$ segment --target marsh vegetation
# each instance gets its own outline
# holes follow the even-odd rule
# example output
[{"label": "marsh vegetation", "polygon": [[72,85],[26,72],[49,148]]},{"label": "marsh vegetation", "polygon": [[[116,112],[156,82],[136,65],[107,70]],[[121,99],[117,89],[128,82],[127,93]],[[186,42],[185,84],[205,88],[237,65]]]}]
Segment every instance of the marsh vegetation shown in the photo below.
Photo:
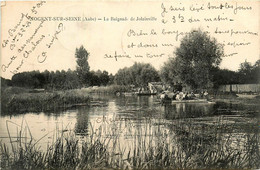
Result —
[{"label": "marsh vegetation", "polygon": [[[51,129],[42,132],[40,136],[36,136],[41,131],[35,124],[32,126],[25,121],[30,117],[21,118],[14,116],[11,120],[6,117],[2,117],[1,123],[5,124],[7,130],[6,138],[1,137],[1,168],[6,169],[103,169],[107,168],[110,169],[252,169],[259,168],[259,137],[258,116],[259,112],[256,107],[233,102],[232,103],[224,102],[212,105],[184,104],[164,106],[155,103],[156,99],[148,96],[136,97],[122,97],[102,96],[98,95],[93,99],[98,105],[75,108],[59,114],[39,114],[47,118],[47,122],[54,117],[55,122],[64,126],[55,126]],[[65,121],[66,115],[69,116],[73,126],[67,126]],[[45,121],[40,115],[37,121]]]}]

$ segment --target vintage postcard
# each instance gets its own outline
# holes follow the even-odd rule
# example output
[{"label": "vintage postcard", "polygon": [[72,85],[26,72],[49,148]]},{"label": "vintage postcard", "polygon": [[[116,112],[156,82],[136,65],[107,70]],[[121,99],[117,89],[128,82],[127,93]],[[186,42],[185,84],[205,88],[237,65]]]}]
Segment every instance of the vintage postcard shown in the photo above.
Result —
[{"label": "vintage postcard", "polygon": [[157,0],[149,1],[127,0],[123,1],[109,0],[95,1],[1,1],[1,103],[0,126],[0,169],[259,169],[259,113],[260,93],[259,26],[260,2],[256,0],[227,0],[165,1]]}]

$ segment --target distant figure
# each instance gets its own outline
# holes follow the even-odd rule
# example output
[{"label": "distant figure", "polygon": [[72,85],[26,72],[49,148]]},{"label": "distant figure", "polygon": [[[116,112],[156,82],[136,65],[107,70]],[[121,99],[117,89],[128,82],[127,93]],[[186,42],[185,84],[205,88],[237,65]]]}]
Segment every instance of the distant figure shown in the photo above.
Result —
[{"label": "distant figure", "polygon": [[208,99],[208,92],[206,90],[203,94],[204,98],[207,99]]},{"label": "distant figure", "polygon": [[180,100],[183,100],[184,97],[184,93],[182,92],[179,93],[180,97],[179,96]]},{"label": "distant figure", "polygon": [[177,90],[175,99],[178,100],[179,100],[179,90],[178,92]]},{"label": "distant figure", "polygon": [[189,100],[190,99],[188,95],[188,92],[186,92],[185,94],[184,92],[183,99],[185,100]]},{"label": "distant figure", "polygon": [[200,96],[200,98],[203,98],[204,92],[205,91],[201,91]]},{"label": "distant figure", "polygon": [[160,98],[161,100],[164,99],[166,95],[165,92],[162,92],[162,95],[161,93]]},{"label": "distant figure", "polygon": [[167,94],[164,92],[162,92],[161,96],[160,94],[160,98],[162,105],[165,101],[165,100],[169,99],[168,98]]},{"label": "distant figure", "polygon": [[177,92],[176,99],[177,100],[181,101],[182,99],[183,101],[183,92]]},{"label": "distant figure", "polygon": [[177,92],[175,90],[172,97],[172,100],[176,100]]},{"label": "distant figure", "polygon": [[192,92],[191,91],[190,97],[191,99],[195,99],[196,97],[194,93]]}]

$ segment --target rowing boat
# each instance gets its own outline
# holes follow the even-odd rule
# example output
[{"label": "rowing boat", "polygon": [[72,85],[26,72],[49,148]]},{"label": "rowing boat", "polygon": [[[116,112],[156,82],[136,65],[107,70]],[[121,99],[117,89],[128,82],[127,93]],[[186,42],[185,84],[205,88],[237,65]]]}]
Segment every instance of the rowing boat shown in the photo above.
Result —
[{"label": "rowing boat", "polygon": [[210,101],[209,101],[206,99],[194,99],[192,100],[172,100],[171,102],[172,104],[181,103],[215,103]]}]

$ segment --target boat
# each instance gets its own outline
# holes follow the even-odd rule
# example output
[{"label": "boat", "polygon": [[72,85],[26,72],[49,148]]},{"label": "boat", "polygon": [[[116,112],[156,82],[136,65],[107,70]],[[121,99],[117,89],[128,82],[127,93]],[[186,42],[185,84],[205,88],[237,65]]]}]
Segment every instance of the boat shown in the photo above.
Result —
[{"label": "boat", "polygon": [[240,98],[258,98],[256,97],[260,95],[256,94],[235,94]]},{"label": "boat", "polygon": [[206,99],[192,99],[190,100],[172,100],[171,102],[172,104],[181,103],[214,103],[216,102],[209,101]]}]

